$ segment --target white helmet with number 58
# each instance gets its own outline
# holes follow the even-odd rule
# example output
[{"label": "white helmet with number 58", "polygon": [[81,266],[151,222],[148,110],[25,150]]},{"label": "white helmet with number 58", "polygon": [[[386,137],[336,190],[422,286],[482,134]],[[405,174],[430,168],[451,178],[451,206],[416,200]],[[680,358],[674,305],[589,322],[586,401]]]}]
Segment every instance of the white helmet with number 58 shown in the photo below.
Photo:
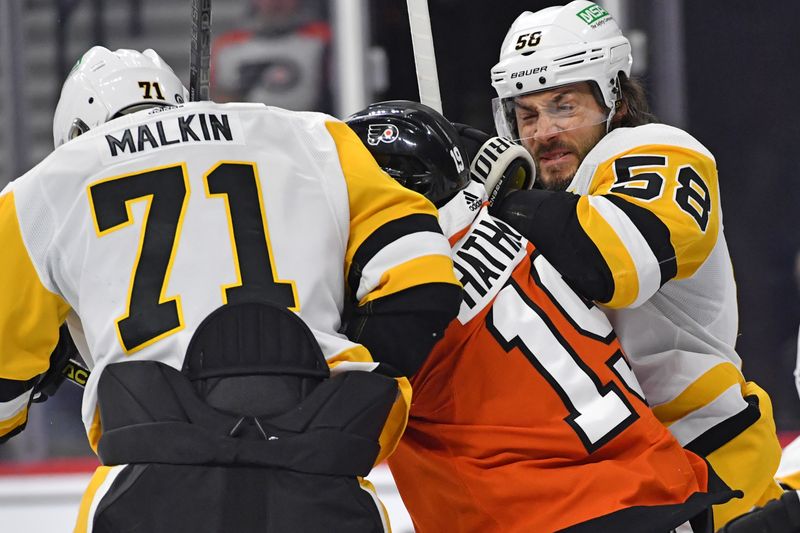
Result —
[{"label": "white helmet with number 58", "polygon": [[491,70],[492,84],[499,96],[492,101],[499,135],[518,138],[513,111],[514,98],[530,93],[584,81],[595,82],[609,113],[602,120],[610,120],[619,97],[618,74],[622,72],[629,77],[632,63],[630,43],[608,12],[600,6],[587,0],[575,0],[564,6],[554,6],[535,12],[524,11],[512,24],[502,44],[499,62]]},{"label": "white helmet with number 58", "polygon": [[111,51],[101,46],[95,46],[86,52],[73,68],[64,84],[54,117],[53,129],[54,143],[56,147],[99,125],[119,116],[150,107],[182,104],[188,97],[188,92],[168,64],[151,48],[141,52],[123,49]]}]

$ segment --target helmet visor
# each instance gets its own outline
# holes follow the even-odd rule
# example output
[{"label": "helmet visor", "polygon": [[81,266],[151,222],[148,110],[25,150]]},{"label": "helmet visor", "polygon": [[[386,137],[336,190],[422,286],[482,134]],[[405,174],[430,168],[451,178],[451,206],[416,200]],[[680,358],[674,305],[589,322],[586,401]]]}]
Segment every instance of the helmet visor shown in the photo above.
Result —
[{"label": "helmet visor", "polygon": [[558,88],[527,93],[511,97],[492,99],[493,114],[498,135],[510,138],[517,142],[534,138],[543,138],[560,133],[605,123],[609,117],[609,111],[597,102],[590,86],[574,84]]}]

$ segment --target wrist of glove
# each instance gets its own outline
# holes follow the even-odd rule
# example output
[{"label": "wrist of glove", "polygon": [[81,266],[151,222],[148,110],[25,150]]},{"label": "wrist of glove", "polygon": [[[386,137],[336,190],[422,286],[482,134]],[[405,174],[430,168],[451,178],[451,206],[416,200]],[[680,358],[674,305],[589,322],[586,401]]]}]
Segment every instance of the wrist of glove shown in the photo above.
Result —
[{"label": "wrist of glove", "polygon": [[492,137],[478,129],[462,124],[453,123],[470,158],[470,171],[472,179],[484,185],[489,199],[489,207],[499,205],[504,197],[514,190],[531,189],[535,181],[535,164],[529,152],[522,146],[502,137]]},{"label": "wrist of glove", "polygon": [[74,344],[65,323],[60,328],[58,342],[50,357],[50,366],[47,372],[40,376],[34,388],[32,401],[36,403],[44,402],[50,397],[54,395],[65,379],[64,371],[69,363],[71,358],[77,354],[77,349]]}]

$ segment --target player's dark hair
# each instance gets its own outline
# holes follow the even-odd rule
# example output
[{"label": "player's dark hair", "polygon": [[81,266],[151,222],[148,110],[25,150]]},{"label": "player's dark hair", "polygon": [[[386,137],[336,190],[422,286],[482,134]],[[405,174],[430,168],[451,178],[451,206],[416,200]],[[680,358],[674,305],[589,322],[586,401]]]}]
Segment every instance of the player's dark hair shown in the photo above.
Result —
[{"label": "player's dark hair", "polygon": [[[621,71],[618,76],[619,82],[619,89],[622,95],[618,105],[618,112],[612,120],[611,130],[618,127],[634,127],[659,121],[657,117],[651,112],[644,87],[639,79],[629,77]],[[607,110],[601,90],[592,82],[592,92],[596,100],[601,107]]]},{"label": "player's dark hair", "polygon": [[656,122],[658,121],[657,117],[651,112],[643,84],[636,78],[630,78],[623,73],[619,73],[619,83],[621,94],[622,105],[625,111],[618,123],[614,124],[614,127],[633,127]]}]

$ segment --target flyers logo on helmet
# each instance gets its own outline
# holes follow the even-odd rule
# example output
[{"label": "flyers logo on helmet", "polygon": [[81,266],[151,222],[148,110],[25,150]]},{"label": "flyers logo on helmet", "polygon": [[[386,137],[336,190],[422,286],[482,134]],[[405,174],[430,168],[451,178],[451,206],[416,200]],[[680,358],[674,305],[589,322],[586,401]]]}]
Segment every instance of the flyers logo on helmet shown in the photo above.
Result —
[{"label": "flyers logo on helmet", "polygon": [[380,142],[389,143],[396,141],[399,136],[399,130],[394,124],[370,124],[368,130],[368,136],[367,140],[370,146],[377,146]]}]

